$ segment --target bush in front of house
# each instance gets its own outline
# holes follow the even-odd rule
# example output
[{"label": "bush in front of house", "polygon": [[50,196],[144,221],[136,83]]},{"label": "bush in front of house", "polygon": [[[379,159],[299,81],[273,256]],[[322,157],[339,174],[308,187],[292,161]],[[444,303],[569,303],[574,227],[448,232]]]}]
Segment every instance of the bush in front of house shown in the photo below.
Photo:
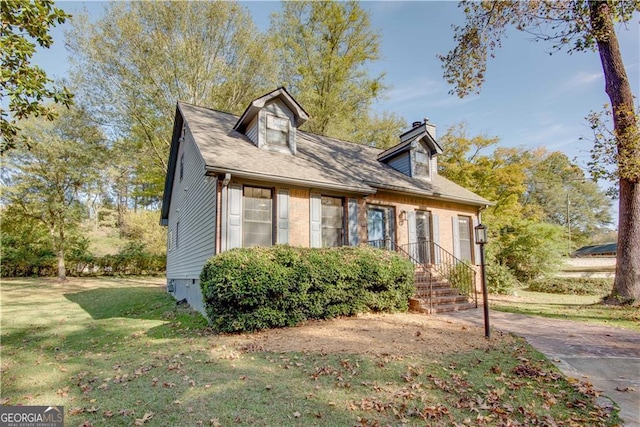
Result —
[{"label": "bush in front of house", "polygon": [[394,252],[366,247],[346,247],[322,249],[312,249],[278,245],[271,247],[242,248],[224,252],[208,260],[201,273],[200,282],[206,311],[214,329],[223,332],[252,331],[277,327],[293,326],[307,319],[322,319],[351,315],[369,311],[380,312],[407,311],[408,300],[414,292],[413,264]]},{"label": "bush in front of house", "polygon": [[528,289],[530,291],[561,294],[576,295],[605,295],[610,293],[613,287],[613,279],[601,278],[565,277],[555,277],[551,278],[544,278],[536,280],[530,283]]}]

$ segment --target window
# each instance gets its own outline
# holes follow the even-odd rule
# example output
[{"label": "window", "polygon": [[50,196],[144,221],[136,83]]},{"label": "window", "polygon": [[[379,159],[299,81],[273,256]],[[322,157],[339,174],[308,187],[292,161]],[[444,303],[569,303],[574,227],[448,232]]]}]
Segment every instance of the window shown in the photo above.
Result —
[{"label": "window", "polygon": [[167,238],[167,246],[169,251],[171,251],[173,248],[173,231],[169,231]]},{"label": "window", "polygon": [[273,233],[272,228],[272,193],[270,189],[251,187],[244,187],[243,229],[243,247],[260,246],[271,246]]},{"label": "window", "polygon": [[289,126],[289,119],[276,116],[272,115],[267,115],[266,119],[267,139],[267,144],[271,145],[287,147],[288,146]]},{"label": "window", "polygon": [[322,206],[322,247],[332,247],[341,246],[343,243],[343,224],[344,226],[343,217],[344,210],[342,198],[322,196],[321,200]]},{"label": "window", "polygon": [[369,244],[378,247],[383,247],[389,249],[393,249],[395,244],[395,215],[394,208],[390,207],[368,205],[367,210],[367,215],[368,237]]},{"label": "window", "polygon": [[471,218],[464,216],[458,216],[458,235],[460,255],[460,259],[464,261],[472,262],[472,248],[471,235],[472,237],[471,228]]},{"label": "window", "polygon": [[175,234],[175,248],[178,249],[179,247],[179,222],[176,223]]},{"label": "window", "polygon": [[429,154],[421,148],[417,148],[415,152],[415,175],[418,177],[430,177],[429,166]]},{"label": "window", "polygon": [[179,171],[179,175],[180,181],[182,181],[184,173],[184,153],[182,153],[180,158]]}]

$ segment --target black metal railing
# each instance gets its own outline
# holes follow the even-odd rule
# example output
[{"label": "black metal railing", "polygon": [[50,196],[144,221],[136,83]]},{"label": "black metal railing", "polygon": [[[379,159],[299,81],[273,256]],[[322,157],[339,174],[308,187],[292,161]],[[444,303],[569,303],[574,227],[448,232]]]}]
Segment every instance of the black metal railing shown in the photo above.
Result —
[{"label": "black metal railing", "polygon": [[477,293],[475,292],[476,276],[476,270],[468,263],[459,259],[436,243],[428,240],[422,240],[417,242],[404,245],[401,245],[404,251],[410,254],[411,258],[416,259],[418,263],[424,266],[430,266],[429,270],[434,272],[445,280],[462,295],[473,300],[477,308]]},{"label": "black metal railing", "polygon": [[369,245],[376,248],[396,251],[412,262],[416,267],[416,269],[421,269],[428,278],[428,289],[423,289],[425,288],[416,282],[416,287],[415,296],[428,302],[430,314],[432,312],[433,300],[433,281],[431,269],[417,257],[402,246],[396,245],[391,239],[383,239],[381,240],[368,241]]},{"label": "black metal railing", "polygon": [[432,241],[425,240],[403,245],[397,245],[390,239],[368,241],[369,246],[383,249],[394,250],[402,254],[429,275],[429,291],[421,290],[416,296],[429,300],[430,311],[432,307],[433,285],[433,272],[444,279],[462,295],[472,300],[478,307],[477,293],[475,289],[477,271],[468,263],[459,259],[436,243]]}]

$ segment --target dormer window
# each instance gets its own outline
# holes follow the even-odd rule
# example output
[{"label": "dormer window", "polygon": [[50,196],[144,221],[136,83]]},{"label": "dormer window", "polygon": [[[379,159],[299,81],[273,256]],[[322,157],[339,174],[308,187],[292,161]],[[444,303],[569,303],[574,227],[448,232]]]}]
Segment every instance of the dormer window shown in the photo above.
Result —
[{"label": "dormer window", "polygon": [[243,134],[258,148],[281,153],[296,154],[296,129],[304,123],[309,117],[299,104],[291,97],[285,89],[281,87],[251,102],[234,127],[235,130]]},{"label": "dormer window", "polygon": [[266,118],[266,134],[267,144],[275,146],[288,147],[289,143],[289,119],[268,114]]},{"label": "dormer window", "polygon": [[416,177],[425,178],[430,178],[430,156],[428,152],[419,144],[415,151],[415,169],[414,173]]}]

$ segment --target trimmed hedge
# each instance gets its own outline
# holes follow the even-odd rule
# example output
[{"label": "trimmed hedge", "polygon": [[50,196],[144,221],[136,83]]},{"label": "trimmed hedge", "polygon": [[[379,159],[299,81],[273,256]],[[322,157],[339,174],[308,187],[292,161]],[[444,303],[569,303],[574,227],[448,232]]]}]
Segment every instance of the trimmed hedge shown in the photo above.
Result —
[{"label": "trimmed hedge", "polygon": [[605,295],[610,293],[613,287],[613,279],[599,278],[563,278],[558,277],[552,278],[539,279],[530,283],[528,289],[529,291],[575,295]]},{"label": "trimmed hedge", "polygon": [[408,300],[414,293],[414,268],[412,263],[393,252],[367,247],[345,247],[325,249],[312,249],[278,245],[271,247],[260,247],[236,249],[224,252],[207,261],[200,276],[200,282],[206,311],[214,329],[223,332],[252,331],[277,327],[293,326],[307,319],[324,319],[372,311],[377,312],[407,311]]}]

